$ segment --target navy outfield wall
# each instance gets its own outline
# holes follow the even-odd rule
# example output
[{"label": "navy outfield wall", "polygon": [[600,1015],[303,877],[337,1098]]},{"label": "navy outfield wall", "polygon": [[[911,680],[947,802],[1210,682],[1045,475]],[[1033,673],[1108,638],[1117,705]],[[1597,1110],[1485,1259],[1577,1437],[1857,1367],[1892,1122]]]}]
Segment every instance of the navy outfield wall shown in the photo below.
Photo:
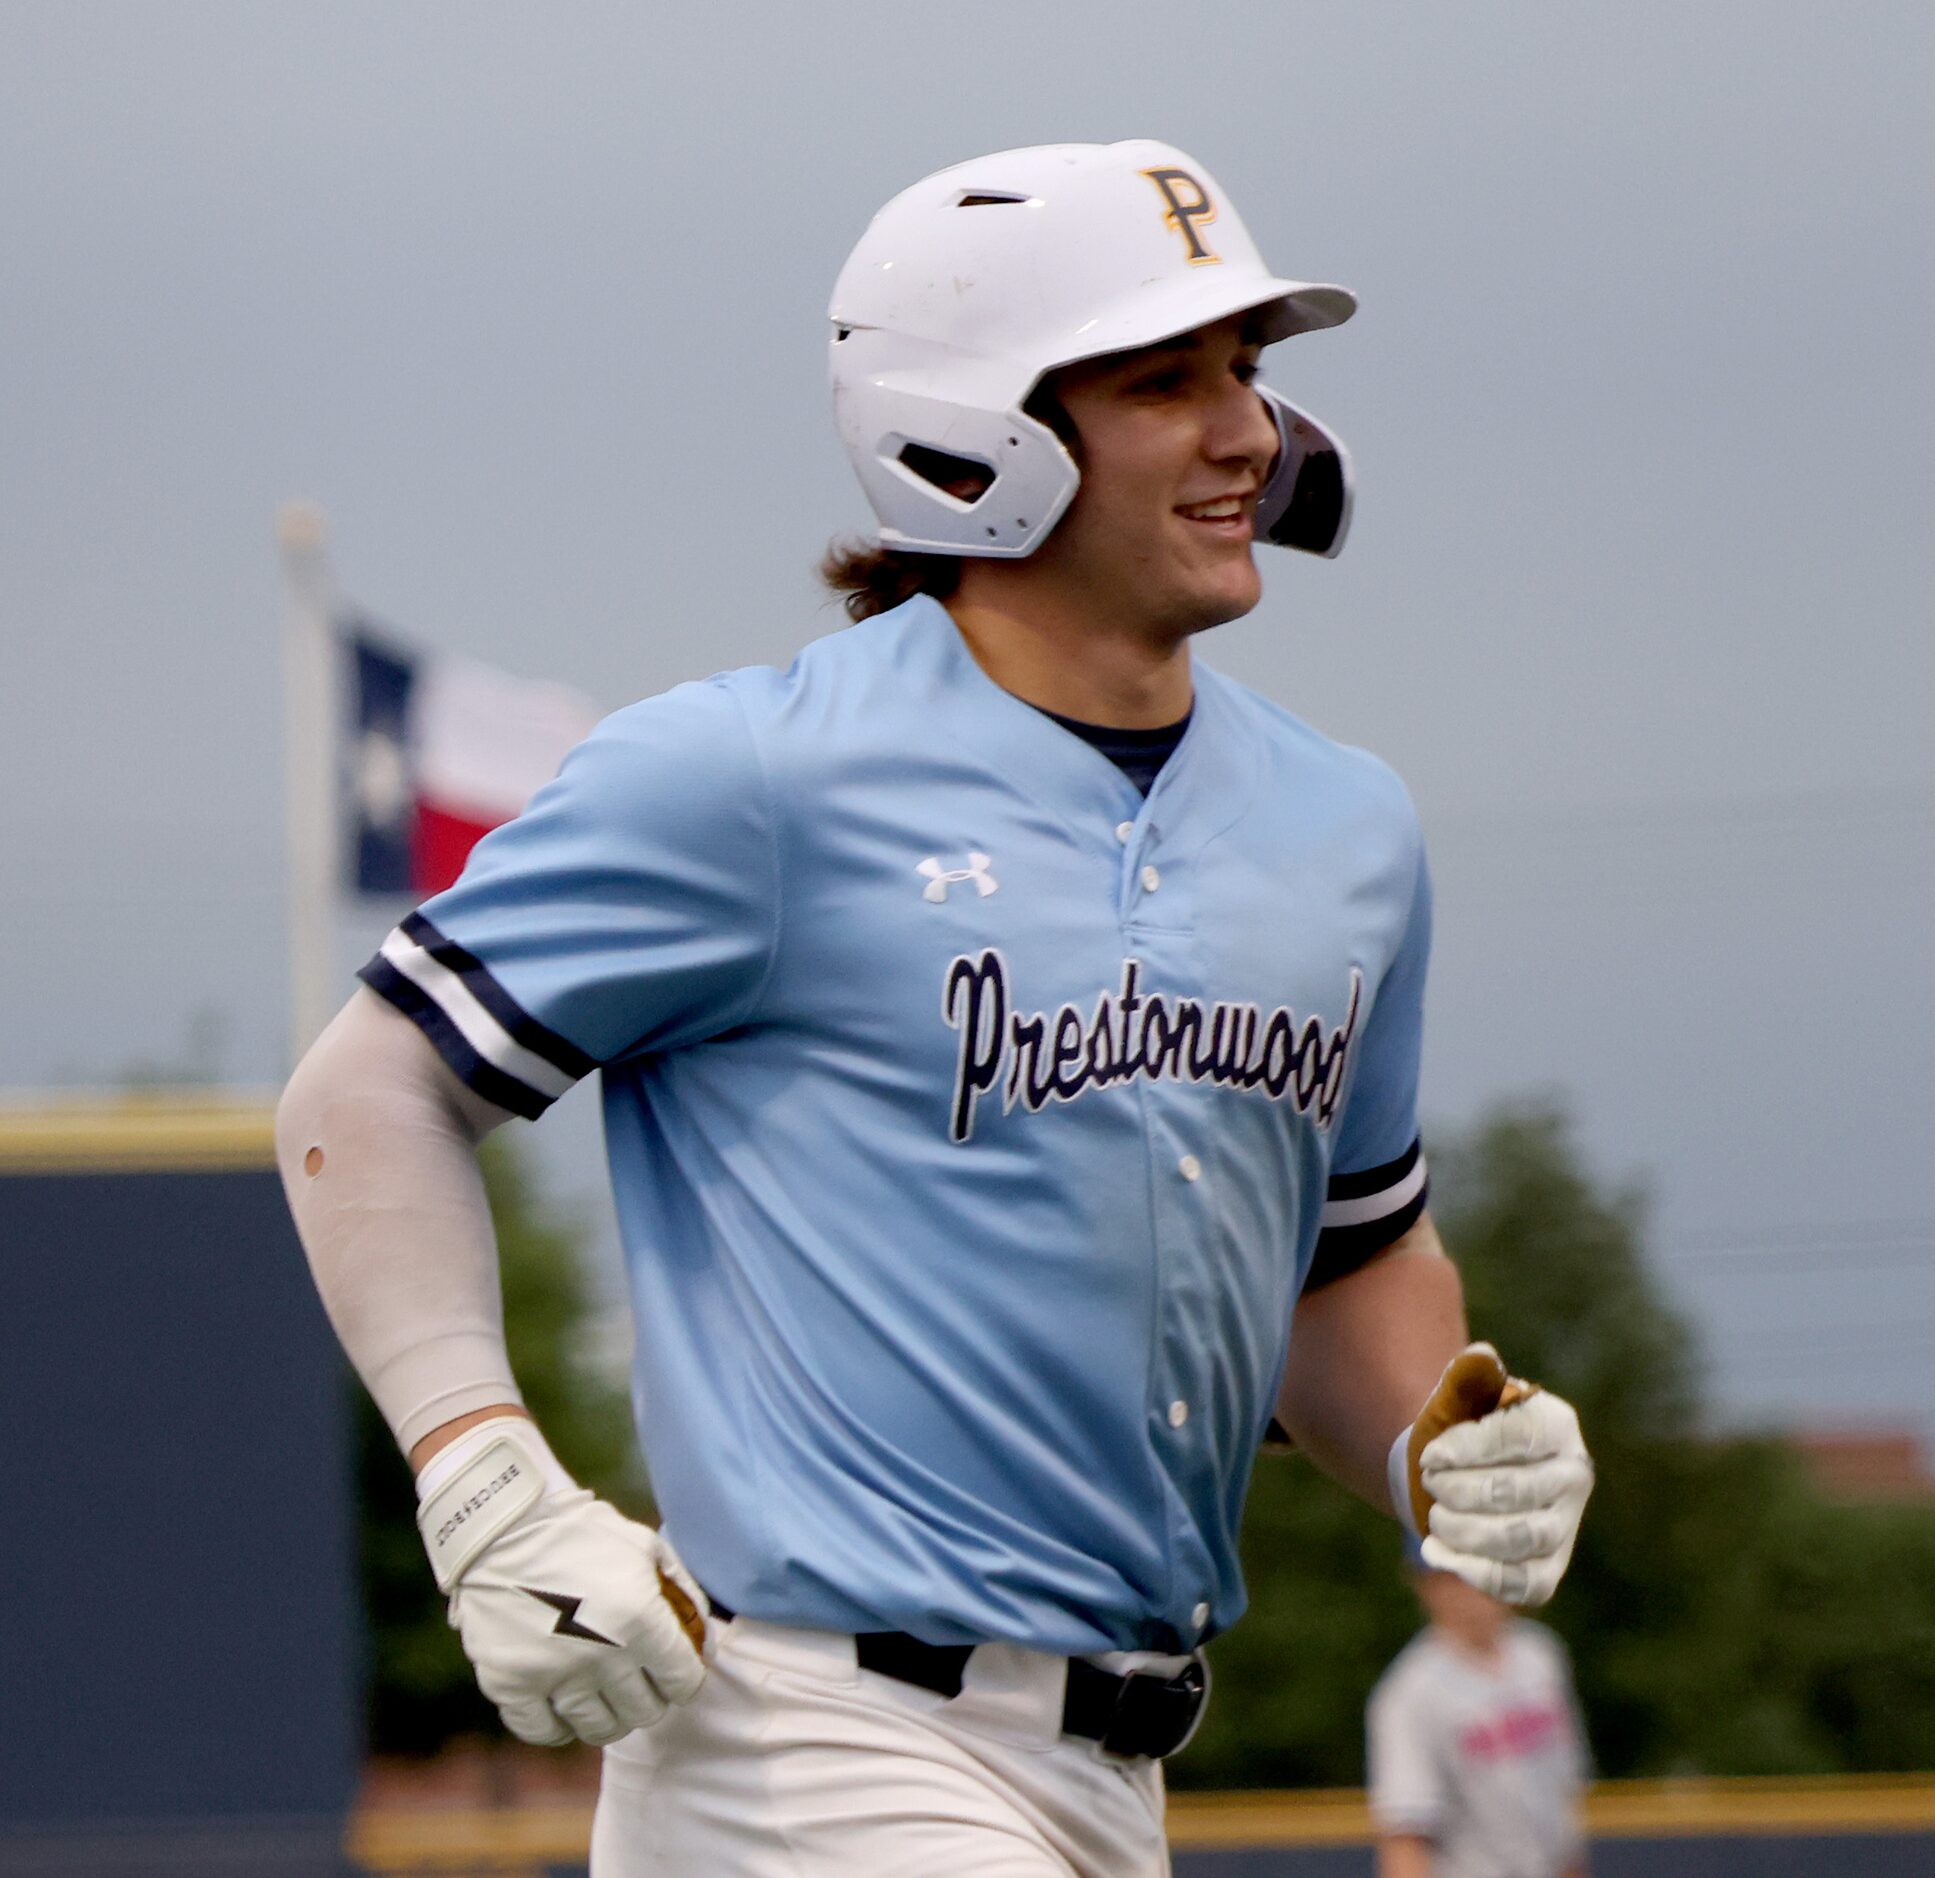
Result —
[{"label": "navy outfield wall", "polygon": [[359,1770],[362,1641],[354,1578],[355,1522],[345,1375],[301,1256],[274,1171],[268,1105],[154,1098],[52,1108],[11,1103],[0,1109],[0,1424],[6,1452],[0,1496],[0,1874],[272,1871],[298,1878],[342,1871],[340,1845]]}]

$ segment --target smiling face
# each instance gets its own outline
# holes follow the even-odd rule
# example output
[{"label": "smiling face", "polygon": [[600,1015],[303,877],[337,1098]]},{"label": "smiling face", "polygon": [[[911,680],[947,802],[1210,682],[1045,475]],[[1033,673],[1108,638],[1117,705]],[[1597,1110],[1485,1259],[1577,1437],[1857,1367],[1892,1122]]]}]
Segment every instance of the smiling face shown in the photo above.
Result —
[{"label": "smiling face", "polygon": [[1081,593],[1120,624],[1139,626],[1157,637],[1179,637],[1241,616],[1256,606],[1262,586],[1252,558],[1253,520],[1257,498],[1279,447],[1275,425],[1253,389],[1260,341],[1253,316],[1237,314],[1156,346],[1062,368],[1047,383],[1078,435],[1081,483],[1070,508],[1032,559],[1035,577]]}]

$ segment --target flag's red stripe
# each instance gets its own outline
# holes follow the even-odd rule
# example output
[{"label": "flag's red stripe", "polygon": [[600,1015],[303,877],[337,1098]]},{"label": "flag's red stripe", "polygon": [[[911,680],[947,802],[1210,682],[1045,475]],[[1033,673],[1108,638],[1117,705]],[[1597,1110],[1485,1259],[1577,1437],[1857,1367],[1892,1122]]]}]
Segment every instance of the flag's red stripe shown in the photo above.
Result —
[{"label": "flag's red stripe", "polygon": [[411,846],[412,888],[423,897],[443,890],[456,881],[474,845],[491,829],[510,817],[481,821],[446,811],[420,798],[416,805]]}]

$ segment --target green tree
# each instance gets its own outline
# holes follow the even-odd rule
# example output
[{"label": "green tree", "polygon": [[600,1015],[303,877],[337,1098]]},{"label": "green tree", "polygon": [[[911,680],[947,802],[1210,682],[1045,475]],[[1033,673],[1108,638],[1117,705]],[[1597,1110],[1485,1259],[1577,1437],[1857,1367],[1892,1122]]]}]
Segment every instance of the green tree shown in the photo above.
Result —
[{"label": "green tree", "polygon": [[[1554,1388],[1577,1406],[1599,1473],[1568,1579],[1544,1617],[1569,1642],[1600,1769],[1608,1775],[1870,1771],[1935,1766],[1935,1512],[1926,1507],[1842,1506],[1822,1501],[1792,1450],[1774,1439],[1714,1439],[1703,1423],[1696,1340],[1661,1292],[1644,1256],[1640,1196],[1593,1186],[1555,1103],[1507,1107],[1433,1154],[1434,1212],[1463,1274],[1473,1333],[1494,1340],[1515,1370]],[[1377,1675],[1420,1620],[1399,1578],[1395,1528],[1297,1460],[1260,1466],[1243,1535],[1252,1613],[1212,1649],[1217,1691],[1201,1736],[1174,1770],[1177,1785],[1342,1784],[1362,1779],[1362,1704]]]},{"label": "green tree", "polygon": [[[591,1309],[579,1224],[548,1213],[517,1142],[502,1131],[485,1142],[481,1158],[499,1244],[508,1349],[523,1395],[565,1468],[636,1517],[652,1517],[625,1391],[586,1351]],[[362,1578],[371,1649],[368,1710],[369,1746],[375,1752],[428,1753],[461,1735],[501,1735],[495,1712],[478,1692],[426,1561],[414,1521],[415,1497],[411,1474],[373,1403],[357,1390]]]},{"label": "green tree", "polygon": [[1693,1336],[1662,1297],[1642,1251],[1643,1209],[1636,1194],[1598,1195],[1581,1169],[1561,1111],[1549,1103],[1504,1110],[1457,1147],[1441,1184],[1442,1221],[1463,1271],[1473,1326],[1496,1340],[1516,1369],[1561,1391],[1578,1407],[1600,1475],[1570,1575],[1548,1618],[1569,1641],[1600,1764],[1609,1773],[1794,1773],[1912,1768],[1935,1761],[1935,1513],[1924,1507],[1840,1506],[1822,1500],[1793,1449],[1776,1439],[1716,1439],[1705,1425]]}]

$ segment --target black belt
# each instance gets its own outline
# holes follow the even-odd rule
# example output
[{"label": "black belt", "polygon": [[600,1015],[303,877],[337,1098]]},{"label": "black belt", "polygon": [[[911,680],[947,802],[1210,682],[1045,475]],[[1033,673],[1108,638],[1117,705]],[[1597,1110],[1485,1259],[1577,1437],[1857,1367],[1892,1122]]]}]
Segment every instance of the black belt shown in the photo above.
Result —
[{"label": "black belt", "polygon": [[[1076,1657],[1068,1660],[1062,1732],[1097,1742],[1108,1753],[1125,1757],[1163,1758],[1176,1752],[1192,1735],[1207,1696],[1207,1676],[1200,1658],[1193,1658],[1181,1672],[1169,1678],[1145,1672],[1112,1673]],[[975,1645],[931,1645],[900,1631],[856,1633],[856,1654],[859,1666],[952,1699],[961,1693],[966,1667]],[[729,1623],[737,1614],[714,1599],[710,1606],[715,1617]]]}]

